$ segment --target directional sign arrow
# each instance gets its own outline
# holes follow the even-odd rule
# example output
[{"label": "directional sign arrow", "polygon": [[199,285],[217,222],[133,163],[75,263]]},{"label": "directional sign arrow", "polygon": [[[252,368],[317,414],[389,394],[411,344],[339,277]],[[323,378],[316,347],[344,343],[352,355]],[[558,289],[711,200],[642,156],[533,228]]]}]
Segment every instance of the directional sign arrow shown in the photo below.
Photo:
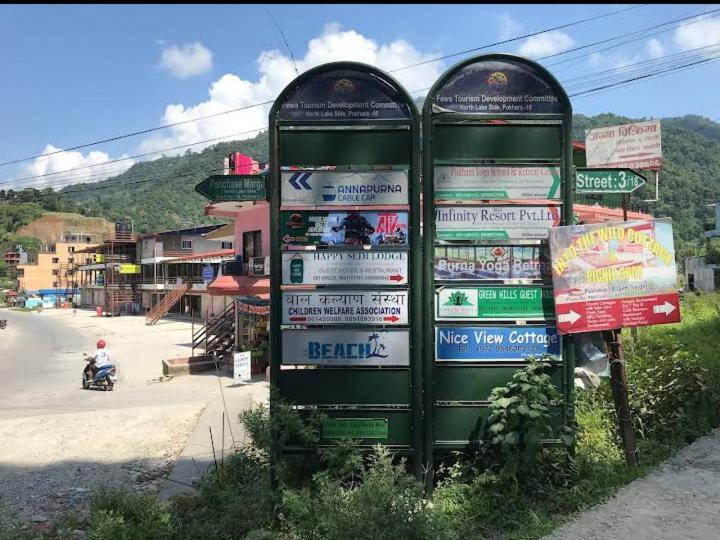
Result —
[{"label": "directional sign arrow", "polygon": [[398,282],[403,280],[404,279],[402,275],[398,274],[393,275],[389,276],[389,280]]},{"label": "directional sign arrow", "polygon": [[662,304],[653,306],[653,313],[665,313],[666,317],[676,309],[676,306],[669,302],[666,301]]},{"label": "directional sign arrow", "polygon": [[293,239],[295,238],[287,234],[282,237],[283,242],[287,244],[291,243]]},{"label": "directional sign arrow", "polygon": [[569,322],[571,326],[581,318],[581,315],[573,310],[570,310],[567,314],[559,314],[558,319],[561,323]]},{"label": "directional sign arrow", "polygon": [[576,168],[576,193],[630,193],[642,187],[646,182],[645,178],[632,169],[588,168]]},{"label": "directional sign arrow", "polygon": [[400,319],[396,316],[394,315],[390,316],[386,316],[382,319],[385,321],[394,323],[395,322],[399,320]]},{"label": "directional sign arrow", "polygon": [[206,198],[214,202],[233,201],[255,201],[266,200],[267,196],[267,192],[265,184],[267,175],[263,174],[256,175],[214,175],[207,178],[195,186],[195,191]]}]

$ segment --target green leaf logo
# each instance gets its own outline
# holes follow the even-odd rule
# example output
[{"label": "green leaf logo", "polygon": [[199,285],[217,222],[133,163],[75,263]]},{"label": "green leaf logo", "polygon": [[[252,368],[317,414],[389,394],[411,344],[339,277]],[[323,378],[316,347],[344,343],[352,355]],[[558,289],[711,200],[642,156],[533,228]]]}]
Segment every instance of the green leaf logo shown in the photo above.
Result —
[{"label": "green leaf logo", "polygon": [[449,306],[469,306],[473,305],[465,293],[461,291],[454,291],[449,297],[447,301],[444,305]]}]

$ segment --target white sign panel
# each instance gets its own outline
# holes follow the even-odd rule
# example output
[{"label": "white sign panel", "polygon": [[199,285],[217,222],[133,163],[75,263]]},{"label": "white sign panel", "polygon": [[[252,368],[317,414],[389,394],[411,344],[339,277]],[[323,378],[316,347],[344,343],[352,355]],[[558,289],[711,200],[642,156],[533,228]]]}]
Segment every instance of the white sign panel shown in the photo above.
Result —
[{"label": "white sign panel", "polygon": [[408,172],[403,170],[363,171],[334,171],[301,170],[297,171],[282,171],[281,176],[281,205],[401,205],[408,204]]},{"label": "white sign panel", "polygon": [[284,291],[282,301],[283,306],[282,317],[282,324],[361,324],[386,325],[408,325],[408,291],[378,291],[344,290],[346,291],[322,292],[318,291],[296,292]]},{"label": "white sign panel", "polygon": [[251,382],[251,354],[250,350],[245,352],[240,352],[234,353],[234,368],[233,373],[234,383],[237,384],[241,382]]},{"label": "white sign panel", "polygon": [[546,239],[548,235],[548,228],[560,225],[561,216],[561,205],[547,205],[545,206],[436,206],[436,238],[440,240],[501,240]]},{"label": "white sign panel", "polygon": [[338,365],[363,366],[408,366],[410,353],[409,330],[366,330],[325,329],[321,330],[284,330],[282,334],[283,364]]},{"label": "white sign panel", "polygon": [[588,167],[608,167],[641,169],[659,168],[662,163],[661,130],[659,120],[649,121],[610,127],[586,130],[586,159]]},{"label": "white sign panel", "polygon": [[379,285],[406,284],[408,277],[408,251],[335,251],[324,250],[309,252],[286,252],[282,254],[282,284],[334,285],[341,284],[356,284]]},{"label": "white sign panel", "polygon": [[434,173],[435,199],[462,200],[542,199],[556,199],[560,197],[560,169],[556,166],[437,166]]}]

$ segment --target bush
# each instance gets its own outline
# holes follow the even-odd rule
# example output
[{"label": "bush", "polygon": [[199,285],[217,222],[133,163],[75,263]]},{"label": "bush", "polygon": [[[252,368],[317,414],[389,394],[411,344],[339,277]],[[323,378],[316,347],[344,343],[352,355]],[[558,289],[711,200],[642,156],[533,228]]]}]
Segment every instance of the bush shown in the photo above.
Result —
[{"label": "bush", "polygon": [[162,507],[153,495],[135,493],[123,488],[114,489],[110,488],[101,488],[93,497],[91,501],[90,520],[90,540],[138,540],[145,539],[160,540],[172,538],[173,532],[171,524],[171,516],[168,510]]}]

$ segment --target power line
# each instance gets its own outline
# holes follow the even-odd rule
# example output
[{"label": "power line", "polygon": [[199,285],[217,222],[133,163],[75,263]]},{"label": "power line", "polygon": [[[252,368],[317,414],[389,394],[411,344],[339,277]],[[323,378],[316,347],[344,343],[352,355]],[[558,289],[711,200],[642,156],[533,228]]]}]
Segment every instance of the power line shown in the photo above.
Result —
[{"label": "power line", "polygon": [[[12,160],[0,163],[0,167],[31,160],[44,156],[48,156],[89,147],[149,133],[185,124],[270,104],[275,101],[273,100],[249,105],[198,117],[160,126],[149,128],[88,143],[77,145],[64,149]],[[521,36],[489,44],[476,48],[458,52],[395,69],[390,71],[390,73],[457,56],[499,45],[516,41],[544,33],[573,26],[607,17],[649,5],[647,4],[639,4],[639,5],[587,18],[534,32]]]}]

